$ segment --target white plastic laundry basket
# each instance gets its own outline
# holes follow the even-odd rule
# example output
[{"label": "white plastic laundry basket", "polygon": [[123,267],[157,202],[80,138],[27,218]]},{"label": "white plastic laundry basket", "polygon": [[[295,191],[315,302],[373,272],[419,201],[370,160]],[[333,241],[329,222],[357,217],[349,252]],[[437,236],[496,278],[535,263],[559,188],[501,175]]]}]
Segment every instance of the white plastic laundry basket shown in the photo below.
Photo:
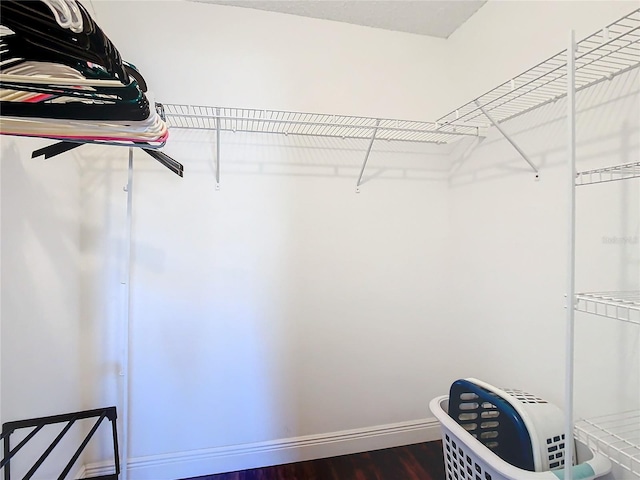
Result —
[{"label": "white plastic laundry basket", "polygon": [[[453,419],[448,414],[449,396],[441,396],[432,400],[429,405],[432,412],[440,422],[443,436],[443,447],[447,480],[556,480],[565,478],[563,469],[548,471],[536,472],[520,469],[506,462],[475,438]],[[575,440],[578,464],[572,467],[573,480],[592,480],[606,475],[611,469],[611,465],[608,459],[603,456],[593,452],[585,444]]]}]

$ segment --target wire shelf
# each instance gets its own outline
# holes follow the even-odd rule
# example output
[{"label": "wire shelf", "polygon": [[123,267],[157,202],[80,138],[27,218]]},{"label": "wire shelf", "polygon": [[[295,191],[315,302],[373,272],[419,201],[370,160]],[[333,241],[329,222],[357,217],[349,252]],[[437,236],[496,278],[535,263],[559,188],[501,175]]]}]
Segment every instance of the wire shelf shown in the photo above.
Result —
[{"label": "wire shelf", "polygon": [[479,129],[473,126],[440,125],[435,123],[414,121],[313,113],[221,107],[172,104],[163,104],[167,123],[170,128],[180,128],[210,130],[217,130],[219,125],[220,131],[263,133],[358,139],[371,139],[375,133],[375,140],[381,140],[426,143],[449,143],[463,136],[479,136]]},{"label": "wire shelf", "polygon": [[586,171],[578,172],[576,178],[576,185],[578,186],[622,180],[640,177],[640,162],[633,162],[625,164]]},{"label": "wire shelf", "polygon": [[576,437],[595,450],[606,456],[613,462],[619,465],[625,470],[640,479],[640,411],[631,411],[623,413],[605,416],[577,422],[575,428]]},{"label": "wire shelf", "polygon": [[575,310],[635,324],[640,325],[640,291],[634,291],[630,292],[604,292],[582,293],[576,294]]},{"label": "wire shelf", "polygon": [[[439,119],[438,123],[449,125],[485,127],[490,123],[476,103],[480,104],[497,122],[502,122],[564,97],[566,93],[567,70],[566,49]],[[640,66],[640,8],[628,15],[609,25],[602,30],[587,37],[577,43],[575,81],[577,91],[588,87]]]}]

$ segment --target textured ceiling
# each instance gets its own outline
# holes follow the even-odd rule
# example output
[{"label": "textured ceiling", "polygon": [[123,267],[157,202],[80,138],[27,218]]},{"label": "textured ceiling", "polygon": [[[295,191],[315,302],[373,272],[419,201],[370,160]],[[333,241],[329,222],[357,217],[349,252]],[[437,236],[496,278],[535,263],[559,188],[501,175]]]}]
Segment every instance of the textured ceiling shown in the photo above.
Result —
[{"label": "textured ceiling", "polygon": [[341,22],[403,32],[432,36],[442,38],[447,38],[482,6],[487,0],[309,0],[194,0],[201,2],[257,9]]}]

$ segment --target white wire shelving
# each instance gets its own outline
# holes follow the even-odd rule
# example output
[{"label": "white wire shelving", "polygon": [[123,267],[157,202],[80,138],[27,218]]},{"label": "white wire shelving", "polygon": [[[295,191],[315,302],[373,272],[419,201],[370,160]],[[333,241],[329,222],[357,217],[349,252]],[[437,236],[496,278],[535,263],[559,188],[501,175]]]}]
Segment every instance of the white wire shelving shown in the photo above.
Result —
[{"label": "white wire shelving", "polygon": [[640,478],[640,410],[604,416],[580,421],[575,424],[575,436],[590,447],[606,456],[631,475]]},{"label": "white wire shelving", "polygon": [[603,292],[581,293],[576,294],[575,301],[575,310],[625,322],[640,325],[640,291],[632,291],[630,292]]},{"label": "white wire shelving", "polygon": [[263,133],[370,140],[375,133],[375,140],[381,140],[426,143],[449,143],[465,136],[478,136],[479,128],[471,126],[442,125],[432,122],[427,122],[391,119],[274,110],[171,104],[163,104],[168,125],[173,128],[231,131],[236,132]]},{"label": "white wire shelving", "polygon": [[[216,163],[219,168],[220,146],[220,132],[224,131],[360,139],[370,140],[357,186],[361,184],[363,172],[374,142],[379,140],[442,144],[451,143],[465,137],[482,137],[485,129],[492,124],[503,134],[537,174],[538,168],[499,125],[505,121],[566,96],[567,80],[566,50],[559,53],[433,122],[275,110],[176,104],[163,104],[167,125],[171,128],[217,131]],[[578,42],[574,73],[576,90],[581,90],[640,66],[640,8]],[[623,166],[600,172],[585,172],[579,179],[600,178],[606,181],[637,175],[638,164]],[[219,185],[219,172],[215,178]]]},{"label": "white wire shelving", "polygon": [[[566,96],[567,74],[566,49],[531,68],[517,76],[440,118],[437,122],[447,125],[484,127],[489,123],[501,123]],[[576,43],[575,80],[576,91],[589,87],[637,67],[640,63],[640,8],[626,16]]]},{"label": "white wire shelving", "polygon": [[[584,312],[640,326],[640,292],[575,292],[575,241],[576,187],[640,177],[640,161],[579,172],[575,169],[575,95],[578,91],[610,79],[640,65],[640,8],[576,44],[572,34],[569,48],[492,91],[463,108],[462,116],[458,111],[454,120],[450,114],[445,120],[459,125],[461,117],[466,125],[474,125],[483,120],[483,115],[490,120],[494,117],[502,122],[567,96],[569,134],[569,180],[571,199],[569,206],[570,230],[568,298],[573,301],[567,310],[567,348],[565,404],[567,419],[565,430],[568,436],[572,432],[594,450],[606,456],[631,475],[640,478],[640,411],[628,412],[577,422],[572,429],[574,377],[573,357],[575,340],[574,311]],[[571,479],[572,473],[568,468],[565,473]]]},{"label": "white wire shelving", "polygon": [[220,137],[221,132],[235,132],[258,133],[368,140],[369,143],[356,185],[356,193],[359,191],[366,165],[375,141],[389,141],[440,144],[446,144],[458,140],[462,137],[480,137],[480,128],[473,126],[442,125],[432,122],[340,115],[273,110],[176,104],[162,104],[167,125],[171,128],[215,131],[217,136],[216,145],[216,189],[219,189]]},{"label": "white wire shelving", "polygon": [[[375,138],[396,141],[446,143],[457,140],[462,136],[478,136],[482,130],[492,123],[487,114],[498,124],[566,96],[567,68],[566,49],[526,71],[458,108],[434,122],[430,122],[273,110],[173,104],[164,104],[168,126],[175,128],[183,128],[217,130],[219,121],[220,130],[367,139],[371,138],[373,130],[377,130]],[[577,43],[575,78],[576,92],[619,75],[640,65],[640,8]]]},{"label": "white wire shelving", "polygon": [[576,176],[576,185],[578,186],[622,180],[640,177],[640,162],[633,162],[625,164],[590,170],[586,171],[578,172]]}]

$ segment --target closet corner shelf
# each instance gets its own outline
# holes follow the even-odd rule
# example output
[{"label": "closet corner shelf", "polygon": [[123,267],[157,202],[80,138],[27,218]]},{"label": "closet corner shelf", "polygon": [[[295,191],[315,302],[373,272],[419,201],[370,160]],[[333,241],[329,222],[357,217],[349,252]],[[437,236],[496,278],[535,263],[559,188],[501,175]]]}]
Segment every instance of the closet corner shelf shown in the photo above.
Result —
[{"label": "closet corner shelf", "polygon": [[[567,68],[566,49],[442,117],[437,121],[444,125],[470,126],[485,127],[494,120],[500,123],[518,116],[542,106],[566,97]],[[640,8],[580,41],[576,44],[575,79],[576,92],[603,81],[609,80],[640,65]]]},{"label": "closet corner shelf", "polygon": [[595,450],[606,456],[613,462],[619,465],[625,470],[640,479],[640,411],[631,411],[622,413],[604,416],[577,422],[575,428],[576,437]]},{"label": "closet corner shelf", "polygon": [[576,173],[576,186],[586,185],[635,178],[640,178],[640,162],[633,162],[625,164],[585,171]]},{"label": "closet corner shelf", "polygon": [[629,292],[604,292],[582,293],[576,294],[575,303],[575,310],[593,314],[621,321],[640,325],[640,291],[633,291]]}]

